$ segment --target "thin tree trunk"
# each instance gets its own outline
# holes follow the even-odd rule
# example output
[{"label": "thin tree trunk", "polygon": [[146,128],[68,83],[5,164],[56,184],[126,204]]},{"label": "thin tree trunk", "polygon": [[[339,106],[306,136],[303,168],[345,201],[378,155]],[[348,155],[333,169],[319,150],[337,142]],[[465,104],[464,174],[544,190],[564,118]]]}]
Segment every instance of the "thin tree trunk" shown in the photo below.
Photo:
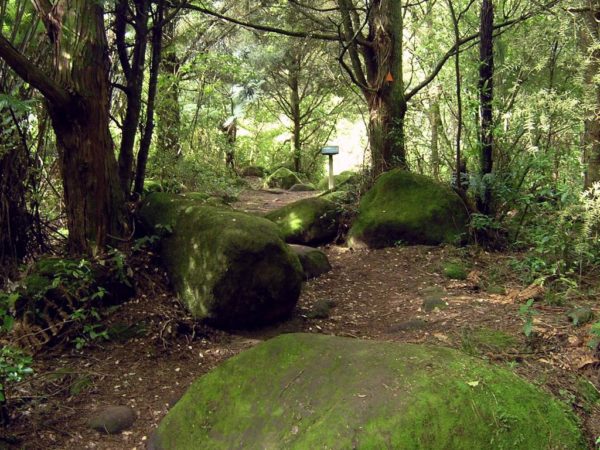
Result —
[{"label": "thin tree trunk", "polygon": [[292,122],[292,133],[293,159],[295,171],[300,173],[301,169],[301,158],[302,154],[301,143],[301,112],[299,88],[300,57],[298,55],[294,55],[295,60],[288,69],[289,71],[288,84],[290,91],[290,110]]},{"label": "thin tree trunk", "polygon": [[[463,124],[462,90],[462,81],[460,63],[460,52],[456,52],[455,59],[455,82],[457,101],[457,121],[456,144],[456,149],[455,153],[456,159],[456,169],[455,173],[456,181],[456,189],[463,192],[464,188],[463,172],[466,177],[466,164],[464,169],[461,155],[461,151]],[[458,47],[460,39],[459,20],[451,0],[448,0],[448,4],[451,14],[455,39],[455,43]]]},{"label": "thin tree trunk", "polygon": [[162,35],[164,15],[164,0],[159,0],[157,10],[157,14],[152,31],[152,59],[151,59],[146,112],[146,121],[141,139],[139,152],[137,158],[136,174],[134,190],[138,195],[142,195],[143,191],[149,150],[151,145],[154,127],[154,113],[158,81],[159,70],[161,65],[162,45]]},{"label": "thin tree trunk", "polygon": [[123,192],[128,195],[130,191],[133,173],[134,145],[140,119],[142,104],[142,91],[144,79],[144,68],[148,34],[149,0],[143,0],[135,2],[135,10],[133,19],[135,34],[133,50],[130,63],[125,40],[126,24],[129,19],[129,9],[128,0],[120,0],[117,5],[116,12],[116,19],[117,39],[120,62],[127,82],[125,92],[127,99],[126,111],[122,129],[121,144],[119,154],[119,176]]},{"label": "thin tree trunk", "polygon": [[158,152],[171,163],[176,161],[181,156],[181,145],[179,137],[181,125],[181,116],[179,102],[179,71],[180,61],[175,48],[175,38],[176,24],[175,20],[172,20],[163,27],[163,46],[161,62],[161,75],[166,81],[160,85],[164,86],[158,96],[156,109],[158,134],[157,139]]},{"label": "thin tree trunk", "polygon": [[440,135],[439,131],[441,124],[441,116],[439,100],[439,86],[435,86],[433,90],[429,112],[431,131],[431,158],[430,162],[433,178],[439,181],[440,177],[440,166],[439,145]]},{"label": "thin tree trunk", "polygon": [[481,168],[480,167],[481,190],[477,200],[477,205],[480,212],[488,215],[492,213],[492,197],[490,176],[493,169],[493,83],[494,68],[493,47],[493,32],[494,10],[492,0],[483,0],[480,19],[480,67],[479,71],[480,113],[480,136]]}]

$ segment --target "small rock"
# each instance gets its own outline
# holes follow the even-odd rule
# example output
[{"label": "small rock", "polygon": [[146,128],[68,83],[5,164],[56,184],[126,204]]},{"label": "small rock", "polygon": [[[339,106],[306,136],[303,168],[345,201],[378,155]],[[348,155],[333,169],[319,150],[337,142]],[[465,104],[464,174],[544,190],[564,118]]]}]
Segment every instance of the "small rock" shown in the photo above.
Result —
[{"label": "small rock", "polygon": [[309,319],[325,319],[329,318],[332,307],[333,309],[336,305],[336,301],[328,299],[326,300],[320,300],[316,302],[311,311],[306,314]]},{"label": "small rock", "polygon": [[574,326],[579,326],[589,322],[593,319],[594,315],[591,309],[586,307],[577,308],[572,310],[567,313],[567,316]]},{"label": "small rock", "polygon": [[427,327],[427,322],[421,319],[414,319],[398,323],[393,325],[389,328],[388,332],[393,333],[408,331],[413,331],[423,329]]},{"label": "small rock", "polygon": [[317,189],[311,184],[295,184],[288,190],[291,192],[309,192],[314,191]]},{"label": "small rock", "polygon": [[303,269],[305,278],[308,279],[316,278],[332,269],[331,265],[325,253],[320,250],[319,249],[305,246],[291,244],[290,248],[295,252],[299,259]]},{"label": "small rock", "polygon": [[424,311],[429,312],[431,312],[437,308],[440,309],[446,308],[448,306],[446,302],[444,300],[437,298],[430,297],[425,299],[422,306]]},{"label": "small rock", "polygon": [[108,434],[116,434],[132,426],[136,419],[135,411],[131,408],[126,406],[110,406],[101,410],[94,412],[88,422],[89,427],[97,431]]}]

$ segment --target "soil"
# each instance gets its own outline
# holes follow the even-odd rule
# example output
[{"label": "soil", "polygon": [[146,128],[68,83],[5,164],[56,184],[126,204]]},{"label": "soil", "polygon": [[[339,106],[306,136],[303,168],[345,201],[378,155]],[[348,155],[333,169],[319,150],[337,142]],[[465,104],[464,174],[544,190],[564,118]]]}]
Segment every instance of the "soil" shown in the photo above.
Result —
[{"label": "soil", "polygon": [[[565,401],[579,415],[592,449],[595,438],[600,435],[600,408],[589,399],[598,393],[586,380],[600,387],[599,359],[589,347],[590,324],[574,327],[565,316],[572,306],[590,306],[597,316],[600,311],[591,295],[568,299],[564,305],[552,306],[542,300],[532,305],[533,333],[528,339],[524,334],[524,316],[519,313],[524,302],[522,293],[527,287],[520,284],[511,262],[520,255],[488,253],[478,248],[431,247],[421,246],[352,251],[342,246],[324,247],[333,267],[332,271],[305,284],[296,312],[289,320],[267,329],[233,332],[215,330],[192,320],[170,290],[165,272],[159,267],[156,255],[146,251],[132,258],[139,294],[105,320],[107,328],[122,330],[120,338],[98,342],[81,350],[65,345],[45,350],[34,357],[35,374],[10,391],[11,425],[0,432],[0,448],[47,449],[143,449],[160,420],[194,380],[228,358],[268,338],[287,332],[325,333],[358,338],[450,346],[511,369]],[[138,417],[132,428],[117,435],[104,435],[88,428],[87,421],[95,410],[111,405],[127,405],[135,410]],[[316,193],[250,190],[242,194],[236,207],[255,212],[263,212]],[[444,275],[444,264],[451,261],[463,264],[469,274],[465,280],[453,280]],[[511,335],[506,346],[482,343],[476,336],[493,335],[496,330]],[[425,308],[424,304],[439,307]]]}]

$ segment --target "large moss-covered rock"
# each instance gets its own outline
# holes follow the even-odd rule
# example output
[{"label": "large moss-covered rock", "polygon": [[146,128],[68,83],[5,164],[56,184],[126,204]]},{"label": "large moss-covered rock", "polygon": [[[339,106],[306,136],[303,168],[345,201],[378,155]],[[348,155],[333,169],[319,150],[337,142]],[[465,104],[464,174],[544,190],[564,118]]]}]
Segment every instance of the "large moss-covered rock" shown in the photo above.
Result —
[{"label": "large moss-covered rock", "polygon": [[282,240],[275,225],[265,219],[228,209],[206,206],[196,201],[169,194],[158,193],[147,197],[140,212],[143,221],[157,231],[167,229],[170,233],[161,240],[162,257],[171,280],[179,295],[195,317],[205,319],[215,325],[230,328],[243,328],[272,323],[289,315],[298,300],[302,279],[302,269],[297,257]]},{"label": "large moss-covered rock", "polygon": [[265,179],[265,187],[272,188],[290,189],[293,186],[297,184],[302,184],[302,180],[298,176],[297,174],[290,170],[286,168],[279,168]]},{"label": "large moss-covered rock", "polygon": [[370,191],[362,198],[359,209],[359,214],[348,235],[349,246],[357,248],[363,247],[378,248],[392,246],[398,243],[437,245],[443,243],[459,244],[465,235],[468,218],[468,211],[460,198],[451,188],[424,176],[397,169],[386,173],[379,177]]},{"label": "large moss-covered rock", "polygon": [[505,369],[498,368],[452,349],[418,345],[370,341],[311,334],[287,334],[266,342],[231,359],[210,373],[197,380],[163,420],[153,438],[151,448],[184,450],[197,448],[224,449],[240,448],[249,449],[482,449],[586,449],[572,414],[549,395]]},{"label": "large moss-covered rock", "polygon": [[318,197],[314,197],[297,201],[289,204],[279,209],[267,213],[265,217],[277,224],[286,242],[307,245],[318,245],[330,242],[337,236],[342,209],[334,203]]}]

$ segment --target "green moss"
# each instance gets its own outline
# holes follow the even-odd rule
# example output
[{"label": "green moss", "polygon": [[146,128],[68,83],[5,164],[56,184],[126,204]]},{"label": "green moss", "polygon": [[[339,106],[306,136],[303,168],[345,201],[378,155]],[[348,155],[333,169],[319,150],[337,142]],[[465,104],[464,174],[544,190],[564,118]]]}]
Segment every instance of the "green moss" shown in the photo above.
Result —
[{"label": "green moss", "polygon": [[359,214],[349,233],[349,245],[353,247],[363,247],[380,248],[392,246],[399,241],[411,244],[421,244],[436,245],[442,243],[458,244],[464,237],[468,220],[467,211],[459,196],[450,188],[424,176],[397,169],[386,173],[379,177],[371,190],[362,198],[359,209]]},{"label": "green moss", "polygon": [[292,203],[265,215],[266,218],[274,222],[278,227],[286,242],[308,245],[318,245],[330,242],[337,236],[340,218],[342,211],[338,205],[318,197],[313,197]]},{"label": "green moss", "polygon": [[501,353],[518,346],[518,341],[515,337],[504,332],[488,328],[479,328],[472,330],[468,329],[464,331],[461,337],[461,346],[462,350],[471,355],[481,355],[489,352],[496,353]]},{"label": "green moss", "polygon": [[465,280],[467,277],[467,271],[464,265],[460,262],[455,261],[451,261],[443,264],[443,272],[446,277],[451,279],[458,280]]},{"label": "green moss", "polygon": [[199,202],[171,195],[152,194],[144,204],[140,214],[144,221],[152,226],[168,224],[171,233],[162,239],[161,246],[163,259],[171,280],[179,295],[193,315],[224,327],[247,327],[269,323],[287,316],[295,306],[299,295],[302,277],[302,269],[296,256],[281,239],[276,226],[266,219],[228,209],[205,206]]},{"label": "green moss", "polygon": [[286,168],[279,168],[265,179],[265,187],[272,188],[290,189],[293,186],[297,184],[302,184],[302,180],[298,176],[297,174]]},{"label": "green moss", "polygon": [[161,423],[153,440],[154,449],[197,449],[200,442],[204,448],[219,449],[241,448],[250,449],[278,448],[295,449],[331,448],[460,449],[501,448],[546,449],[555,448],[582,449],[586,447],[573,416],[547,394],[508,371],[494,367],[450,349],[416,345],[368,341],[320,335],[288,334],[275,338],[233,358],[194,383]]}]

